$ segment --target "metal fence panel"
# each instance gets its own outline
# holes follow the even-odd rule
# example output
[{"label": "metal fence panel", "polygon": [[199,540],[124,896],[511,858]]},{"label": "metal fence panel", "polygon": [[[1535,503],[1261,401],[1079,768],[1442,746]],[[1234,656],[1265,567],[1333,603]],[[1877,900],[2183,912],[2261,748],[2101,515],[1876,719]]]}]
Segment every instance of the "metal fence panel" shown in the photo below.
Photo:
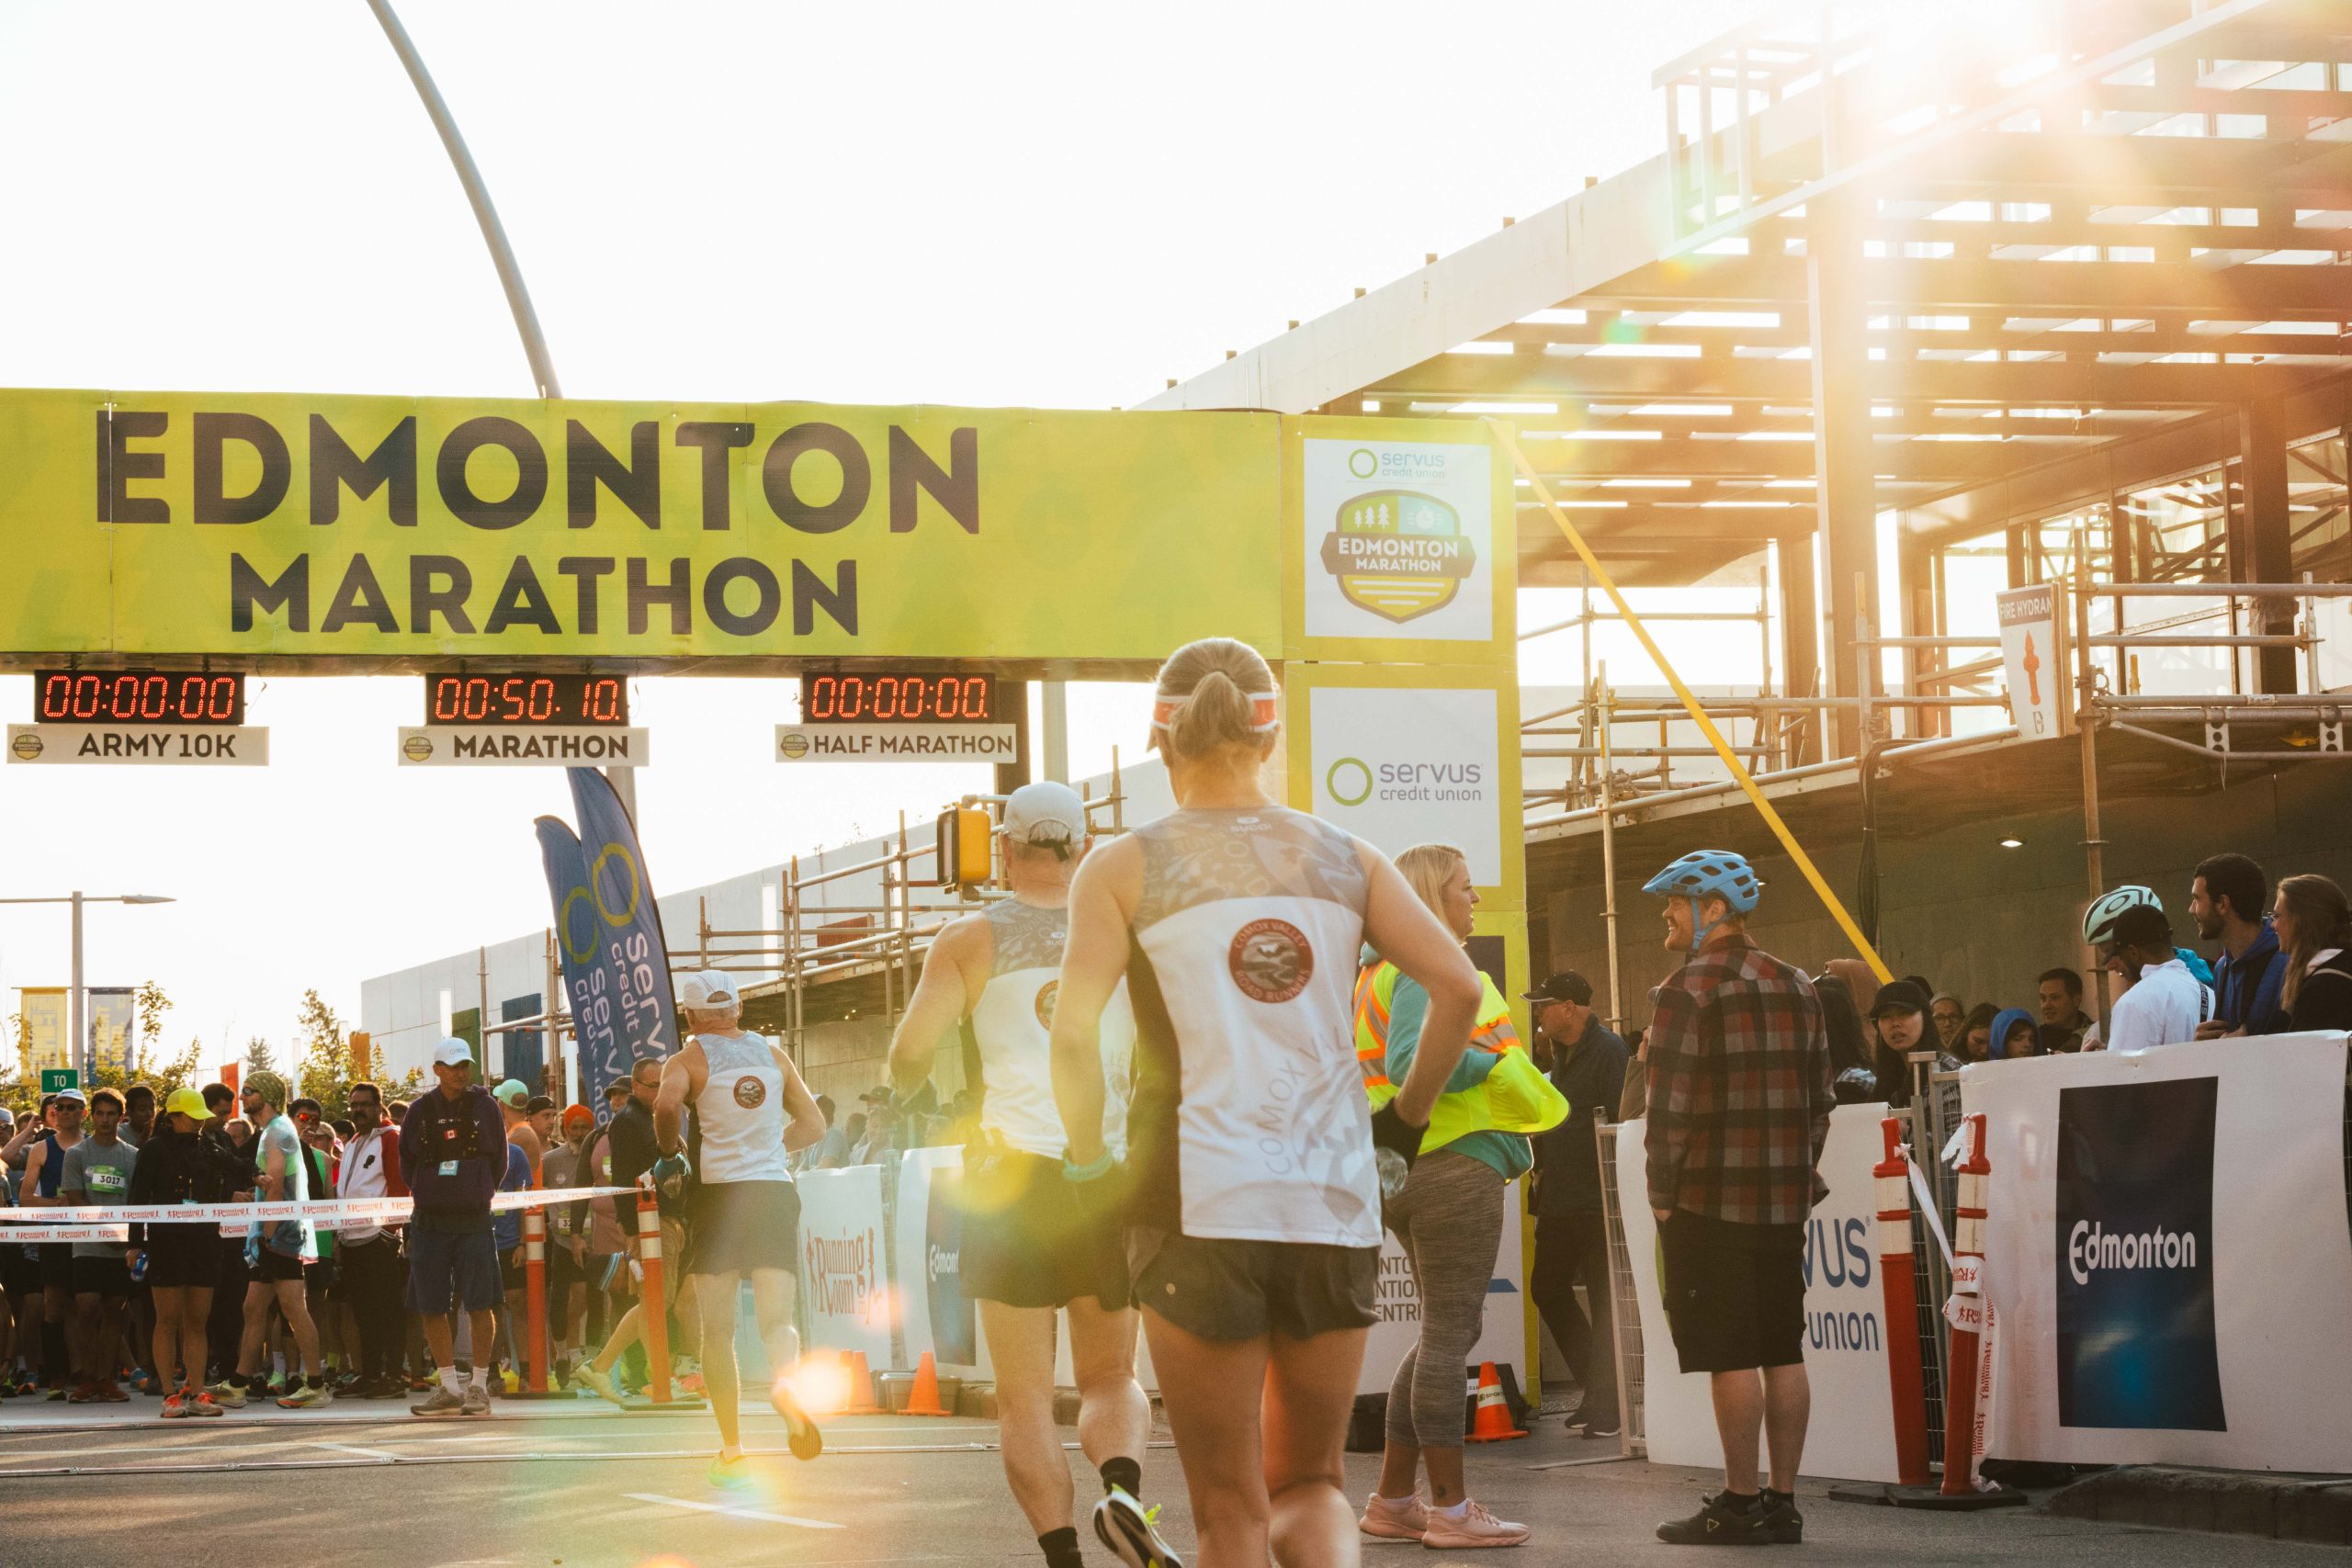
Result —
[{"label": "metal fence panel", "polygon": [[1617,1181],[1617,1125],[1597,1126],[1600,1182],[1609,1261],[1611,1309],[1614,1319],[1614,1339],[1622,1422],[1621,1452],[1627,1456],[1646,1455],[1646,1440],[1644,1410],[1644,1351],[1642,1325],[1635,1291],[1634,1268],[1623,1227]]}]

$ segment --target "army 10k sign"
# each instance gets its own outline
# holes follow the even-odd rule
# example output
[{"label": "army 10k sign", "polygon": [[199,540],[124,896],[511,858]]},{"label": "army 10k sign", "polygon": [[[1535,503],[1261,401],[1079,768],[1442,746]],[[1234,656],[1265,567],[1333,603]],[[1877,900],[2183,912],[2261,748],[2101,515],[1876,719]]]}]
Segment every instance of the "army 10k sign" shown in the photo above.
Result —
[{"label": "army 10k sign", "polygon": [[1495,548],[1492,451],[1486,445],[1309,438],[1302,442],[1306,635],[1315,637],[1487,642],[1493,637]]}]

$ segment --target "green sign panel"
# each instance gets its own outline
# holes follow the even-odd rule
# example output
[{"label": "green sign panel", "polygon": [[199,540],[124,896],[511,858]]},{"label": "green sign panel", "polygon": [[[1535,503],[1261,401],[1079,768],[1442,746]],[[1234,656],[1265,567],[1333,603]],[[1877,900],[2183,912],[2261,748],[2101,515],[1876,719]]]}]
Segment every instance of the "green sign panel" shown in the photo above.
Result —
[{"label": "green sign panel", "polygon": [[42,1069],[40,1075],[40,1090],[43,1096],[79,1087],[78,1070],[72,1067]]}]

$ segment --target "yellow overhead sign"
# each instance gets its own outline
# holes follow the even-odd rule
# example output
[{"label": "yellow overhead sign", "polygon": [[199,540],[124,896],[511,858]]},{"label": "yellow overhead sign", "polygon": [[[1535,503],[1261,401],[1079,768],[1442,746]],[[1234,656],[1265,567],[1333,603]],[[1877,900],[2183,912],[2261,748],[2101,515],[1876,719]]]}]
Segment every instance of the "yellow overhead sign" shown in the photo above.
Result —
[{"label": "yellow overhead sign", "polygon": [[0,392],[0,652],[305,657],[858,657],[1152,661],[1199,635],[1233,635],[1278,658],[1283,650],[1281,433],[1273,415],[730,405],[28,390]]}]

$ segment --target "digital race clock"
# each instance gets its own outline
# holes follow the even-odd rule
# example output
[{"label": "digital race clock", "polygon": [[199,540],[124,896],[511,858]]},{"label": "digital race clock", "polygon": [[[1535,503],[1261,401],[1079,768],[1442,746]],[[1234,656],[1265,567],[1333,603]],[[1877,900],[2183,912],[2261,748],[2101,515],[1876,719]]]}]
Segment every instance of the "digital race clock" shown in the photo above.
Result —
[{"label": "digital race clock", "polygon": [[43,724],[241,727],[245,720],[244,676],[240,673],[167,672],[150,671],[37,671],[35,676],[35,723]]},{"label": "digital race clock", "polygon": [[628,727],[629,719],[626,678],[615,675],[520,673],[431,674],[425,678],[427,726]]},{"label": "digital race clock", "polygon": [[802,672],[801,677],[801,719],[804,724],[995,724],[1004,722],[998,712],[996,684],[993,676],[944,671],[853,671]]}]

